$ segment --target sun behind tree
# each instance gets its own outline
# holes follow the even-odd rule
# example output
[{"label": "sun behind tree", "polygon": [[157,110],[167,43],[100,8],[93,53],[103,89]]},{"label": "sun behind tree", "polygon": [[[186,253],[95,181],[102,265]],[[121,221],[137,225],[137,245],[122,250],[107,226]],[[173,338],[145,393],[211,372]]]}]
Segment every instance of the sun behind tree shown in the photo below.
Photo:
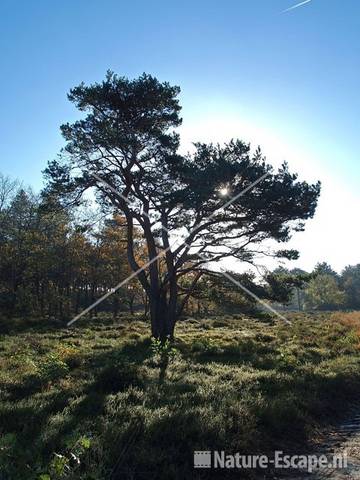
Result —
[{"label": "sun behind tree", "polygon": [[[48,190],[61,195],[65,201],[78,201],[84,191],[93,187],[101,204],[123,214],[127,224],[127,256],[130,267],[135,272],[141,268],[134,251],[134,225],[141,230],[145,240],[149,264],[148,268],[138,273],[138,278],[149,299],[152,336],[159,338],[172,337],[176,321],[181,312],[179,298],[187,293],[179,292],[179,283],[182,277],[190,272],[198,272],[188,290],[194,289],[201,276],[211,263],[230,257],[250,263],[255,261],[252,246],[270,238],[280,242],[288,241],[292,232],[304,229],[303,221],[313,216],[320,190],[319,183],[312,185],[297,181],[297,176],[289,173],[286,163],[276,172],[266,162],[259,148],[253,155],[249,145],[239,140],[232,140],[225,146],[197,143],[195,154],[182,156],[178,152],[180,137],[173,129],[181,124],[178,96],[180,88],[145,74],[132,81],[108,71],[105,81],[88,86],[82,84],[70,91],[69,98],[80,110],[86,112],[85,118],[61,127],[66,144],[62,160],[50,162],[45,172],[48,179]],[[297,252],[282,250],[273,255],[296,259]],[[170,246],[175,234],[181,234],[183,243]],[[232,204],[222,208],[231,192],[231,198],[238,197]],[[164,253],[165,263],[160,267],[159,252]],[[263,180],[250,188],[263,175]],[[238,195],[248,188],[246,195]]]}]

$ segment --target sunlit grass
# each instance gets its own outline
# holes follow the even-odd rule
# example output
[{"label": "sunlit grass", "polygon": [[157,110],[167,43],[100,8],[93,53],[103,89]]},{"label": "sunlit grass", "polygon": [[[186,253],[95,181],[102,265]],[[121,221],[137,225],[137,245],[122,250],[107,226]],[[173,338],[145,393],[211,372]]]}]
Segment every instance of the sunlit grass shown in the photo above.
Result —
[{"label": "sunlit grass", "polygon": [[148,324],[144,321],[121,318],[117,321],[102,317],[89,323],[84,320],[72,329],[45,326],[30,330],[19,321],[15,331],[2,334],[0,365],[0,472],[7,478],[32,480],[48,474],[51,479],[106,479],[113,471],[114,478],[137,479],[147,478],[168,479],[196,478],[192,466],[192,450],[214,449],[250,453],[264,453],[279,449],[289,450],[310,449],[317,432],[343,414],[347,407],[360,392],[359,313],[339,315],[326,314],[312,315],[292,314],[292,326],[273,321],[228,316],[179,322],[174,343],[165,351],[151,344]]}]

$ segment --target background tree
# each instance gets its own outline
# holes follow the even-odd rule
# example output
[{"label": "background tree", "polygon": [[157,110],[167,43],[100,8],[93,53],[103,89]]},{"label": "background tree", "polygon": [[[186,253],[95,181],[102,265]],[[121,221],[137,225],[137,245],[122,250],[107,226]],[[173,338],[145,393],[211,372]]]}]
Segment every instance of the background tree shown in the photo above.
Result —
[{"label": "background tree", "polygon": [[[10,317],[17,316],[65,319],[87,306],[91,301],[104,293],[130,274],[126,256],[126,228],[120,228],[124,220],[120,218],[109,219],[104,223],[90,226],[88,221],[79,224],[74,211],[62,208],[55,198],[46,195],[36,196],[29,190],[20,188],[3,205],[2,213],[3,225],[0,237],[0,311]],[[120,310],[134,310],[135,305],[141,304],[143,299],[135,280],[130,289],[120,290],[115,297],[110,299],[102,305],[102,311],[112,310],[115,316]]]},{"label": "background tree", "polygon": [[0,171],[0,219],[2,214],[4,214],[7,208],[16,194],[17,194],[20,188],[20,184],[18,180],[14,180],[9,177],[4,175]]},{"label": "background tree", "polygon": [[306,289],[306,304],[307,308],[322,310],[331,310],[336,309],[344,305],[346,300],[345,292],[341,290],[335,277],[331,274],[320,273],[311,279]]},{"label": "background tree", "polygon": [[347,308],[354,309],[360,309],[360,264],[345,267],[341,274],[341,286],[346,293],[346,304]]},{"label": "background tree", "polygon": [[[218,272],[212,272],[208,271],[203,273],[197,282],[195,288],[192,288],[194,277],[198,276],[200,272],[193,272],[183,277],[179,287],[181,292],[185,297],[181,299],[183,306],[188,305],[186,311],[192,314],[227,313],[254,312],[256,300],[243,292],[245,291],[239,287]],[[265,290],[255,282],[255,276],[252,272],[242,273],[228,272],[235,280],[263,298]]]},{"label": "background tree", "polygon": [[336,278],[338,277],[338,275],[336,271],[331,267],[331,265],[324,261],[325,262],[318,262],[315,266],[313,270],[313,274],[316,276],[317,275],[323,274],[330,275]]},{"label": "background tree", "polygon": [[[178,96],[179,89],[145,74],[133,81],[109,72],[103,82],[88,86],[82,84],[70,91],[69,98],[81,111],[87,112],[84,119],[60,127],[67,143],[62,161],[52,161],[45,172],[48,179],[48,191],[54,191],[66,198],[78,199],[86,189],[94,187],[99,201],[123,213],[127,223],[127,253],[129,265],[134,272],[141,267],[135,258],[133,231],[136,223],[144,236],[150,267],[137,275],[149,299],[152,333],[156,337],[172,336],[179,313],[178,288],[180,278],[191,271],[199,271],[206,264],[230,257],[249,262],[253,262],[254,254],[250,246],[270,238],[280,242],[288,241],[292,232],[304,229],[303,221],[313,216],[320,190],[319,184],[312,185],[297,181],[297,176],[289,172],[286,163],[276,172],[266,162],[259,149],[252,155],[249,145],[237,140],[224,146],[197,144],[195,154],[183,156],[178,155],[179,137],[173,129],[181,124]],[[225,199],[218,193],[226,188],[232,198],[265,174],[266,178],[226,208],[221,208]],[[169,249],[173,237],[180,234],[180,228],[186,243]],[[161,270],[156,258],[163,251],[166,267]],[[280,255],[294,257],[294,252],[283,251]],[[131,206],[124,200],[123,195],[131,201]]]},{"label": "background tree", "polygon": [[[110,284],[113,288],[122,280],[129,276],[131,272],[127,261],[126,248],[127,243],[126,234],[126,220],[122,216],[115,215],[111,219],[107,219],[104,226],[98,233],[94,235],[96,239],[97,260],[93,270],[93,276],[96,280],[97,287],[93,293],[93,301],[97,297],[99,292],[102,296],[109,288]],[[125,307],[129,309],[131,314],[134,314],[135,305],[142,302],[142,298],[138,280],[135,278],[130,283],[119,289],[106,301],[105,305],[110,306],[113,312],[114,317]],[[138,238],[138,245],[135,245],[135,253],[137,257],[139,256],[141,243],[137,235],[137,231],[134,229],[135,242]],[[103,306],[98,307],[103,309]]]},{"label": "background tree", "polygon": [[284,308],[302,310],[305,305],[305,288],[313,276],[302,269],[296,268],[290,270],[283,267],[279,267],[266,276],[266,280],[269,285],[271,293],[270,298],[276,302],[282,303]]}]

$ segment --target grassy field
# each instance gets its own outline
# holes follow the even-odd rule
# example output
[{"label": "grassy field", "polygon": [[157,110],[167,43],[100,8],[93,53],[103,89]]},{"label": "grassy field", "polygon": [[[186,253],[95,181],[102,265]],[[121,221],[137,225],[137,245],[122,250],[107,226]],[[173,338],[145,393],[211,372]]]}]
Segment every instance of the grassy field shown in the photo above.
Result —
[{"label": "grassy field", "polygon": [[[104,318],[80,323],[70,329],[46,325],[30,327],[19,322],[10,328],[2,327],[0,358],[0,476],[1,480],[108,479],[144,479],[227,478],[226,474],[193,469],[193,450],[224,450],[230,453],[272,453],[275,449],[301,453],[309,451],[323,429],[341,416],[360,393],[360,313],[343,314],[291,315],[291,326],[268,319],[252,319],[239,316],[184,320],[177,327],[175,344],[163,347],[149,340],[149,325],[139,319],[120,318],[116,321]],[[229,478],[238,478],[236,472],[228,472]]]}]

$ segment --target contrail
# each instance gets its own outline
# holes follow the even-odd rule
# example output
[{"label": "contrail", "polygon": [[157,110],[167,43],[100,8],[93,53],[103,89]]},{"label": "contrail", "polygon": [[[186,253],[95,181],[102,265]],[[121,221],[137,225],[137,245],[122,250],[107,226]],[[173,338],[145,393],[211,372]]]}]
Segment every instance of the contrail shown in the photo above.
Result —
[{"label": "contrail", "polygon": [[312,1],[313,0],[305,0],[301,2],[286,9],[281,12],[281,13],[285,13],[292,10],[304,5]]}]

